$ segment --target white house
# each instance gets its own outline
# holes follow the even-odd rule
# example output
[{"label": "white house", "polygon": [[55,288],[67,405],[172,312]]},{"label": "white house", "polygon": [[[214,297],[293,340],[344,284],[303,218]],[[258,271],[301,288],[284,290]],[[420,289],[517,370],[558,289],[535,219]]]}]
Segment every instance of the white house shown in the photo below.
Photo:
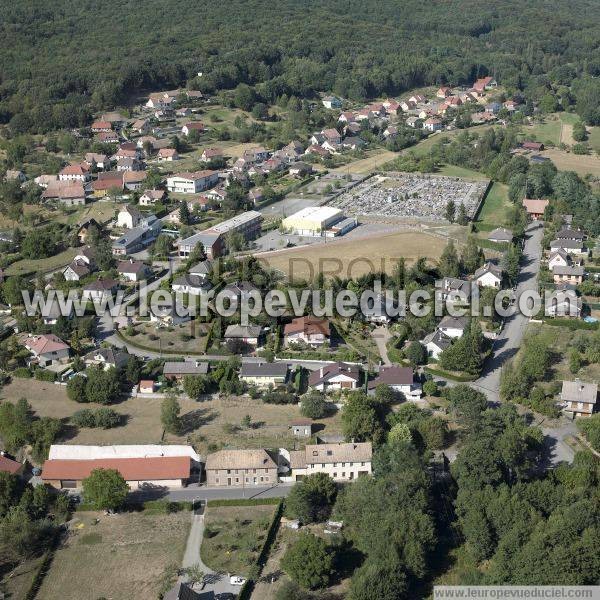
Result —
[{"label": "white house", "polygon": [[112,296],[118,287],[118,283],[112,279],[99,279],[99,280],[92,282],[84,287],[82,293],[82,299],[86,301],[91,301],[104,302],[111,296]]},{"label": "white house", "polygon": [[431,117],[426,119],[423,124],[423,128],[429,131],[433,132],[441,130],[443,127],[442,121],[436,118]]},{"label": "white house", "polygon": [[321,367],[310,374],[308,383],[311,388],[324,392],[331,390],[337,390],[346,389],[350,390],[359,388],[361,380],[361,372],[359,366],[340,362]]},{"label": "white house", "polygon": [[583,242],[579,240],[563,239],[557,239],[550,242],[550,251],[553,252],[563,249],[569,254],[576,254],[581,255],[586,253],[584,247]]},{"label": "white house", "polygon": [[212,187],[218,183],[218,171],[202,170],[204,171],[180,173],[167,178],[167,188],[170,192],[181,193],[198,193]]},{"label": "white house", "polygon": [[459,317],[445,316],[438,325],[438,330],[440,331],[450,338],[461,338],[468,324],[468,317]]},{"label": "white house", "polygon": [[124,261],[119,261],[117,268],[118,273],[124,280],[135,282],[147,279],[150,269],[144,262],[131,259]]},{"label": "white house", "polygon": [[63,362],[69,357],[70,347],[54,334],[35,335],[29,334],[24,334],[19,337],[19,343],[23,345],[34,357],[36,363],[42,366],[46,366],[58,362]]},{"label": "white house", "polygon": [[486,262],[483,266],[476,270],[473,276],[474,281],[476,281],[479,286],[488,287],[500,288],[502,283],[502,269],[497,265],[491,262]]},{"label": "white house", "polygon": [[572,264],[572,260],[568,253],[562,248],[561,248],[551,253],[548,260],[548,267],[550,271],[553,271],[555,267],[566,267]]},{"label": "white house", "polygon": [[451,345],[451,338],[443,332],[438,329],[424,337],[421,342],[425,347],[429,356],[437,360],[442,352]]},{"label": "white house", "polygon": [[382,366],[379,371],[376,377],[368,383],[368,389],[370,393],[374,393],[377,386],[382,384],[388,386],[395,391],[403,394],[406,399],[418,400],[422,394],[421,384],[414,381],[414,376],[412,368],[408,367],[395,366]]},{"label": "white house", "polygon": [[200,296],[201,294],[206,293],[212,288],[212,284],[203,277],[189,273],[177,277],[172,284],[172,291],[196,296]]},{"label": "white house", "polygon": [[118,214],[117,221],[117,227],[121,227],[131,229],[138,227],[142,219],[141,213],[135,206],[131,205],[126,205],[121,208]]}]

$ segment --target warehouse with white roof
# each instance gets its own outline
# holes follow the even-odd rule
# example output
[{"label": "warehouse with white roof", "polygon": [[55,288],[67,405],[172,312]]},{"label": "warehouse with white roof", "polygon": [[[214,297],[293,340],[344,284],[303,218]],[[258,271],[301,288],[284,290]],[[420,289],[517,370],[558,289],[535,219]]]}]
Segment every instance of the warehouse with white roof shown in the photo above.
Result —
[{"label": "warehouse with white roof", "polygon": [[340,209],[328,206],[312,206],[305,208],[282,220],[282,229],[287,233],[291,233],[304,236],[320,236],[325,235],[325,231],[332,227],[336,223],[342,220],[345,217]]}]

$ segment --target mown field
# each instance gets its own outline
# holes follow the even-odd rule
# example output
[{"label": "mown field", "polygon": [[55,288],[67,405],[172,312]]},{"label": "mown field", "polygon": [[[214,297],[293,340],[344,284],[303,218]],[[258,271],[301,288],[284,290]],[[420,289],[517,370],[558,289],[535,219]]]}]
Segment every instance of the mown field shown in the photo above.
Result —
[{"label": "mown field", "polygon": [[295,278],[302,279],[311,279],[321,270],[327,276],[337,275],[342,278],[355,277],[371,272],[391,272],[398,259],[403,256],[409,264],[421,256],[431,260],[437,260],[448,242],[445,238],[414,231],[404,231],[396,233],[386,234],[361,239],[355,238],[311,245],[260,254],[258,258],[267,265]]},{"label": "mown field", "polygon": [[494,182],[491,187],[485,199],[478,216],[476,224],[483,229],[492,229],[504,225],[506,221],[507,214],[512,205],[508,197],[508,187],[504,184],[498,182]]},{"label": "mown field", "polygon": [[110,516],[99,513],[77,513],[70,527],[68,538],[57,551],[37,597],[46,600],[81,600],[85,598],[111,598],[115,600],[145,600],[158,597],[165,570],[169,565],[180,566],[191,521],[189,511],[172,514],[122,513]]}]

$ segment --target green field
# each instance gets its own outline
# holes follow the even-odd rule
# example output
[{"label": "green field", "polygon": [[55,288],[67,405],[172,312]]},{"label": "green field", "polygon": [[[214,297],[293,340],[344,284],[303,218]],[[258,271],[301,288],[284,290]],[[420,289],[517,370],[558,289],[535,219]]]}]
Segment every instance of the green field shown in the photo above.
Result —
[{"label": "green field", "polygon": [[535,123],[534,125],[523,128],[528,138],[533,138],[538,141],[546,143],[550,143],[557,145],[560,143],[562,123],[556,118],[551,117],[550,115],[544,123]]},{"label": "green field", "polygon": [[60,268],[69,264],[78,251],[74,248],[70,248],[54,256],[43,259],[34,260],[32,259],[24,259],[11,264],[6,270],[7,275],[22,275],[41,272],[46,273]]},{"label": "green field", "polygon": [[600,127],[588,127],[589,140],[589,144],[595,152],[600,152]]},{"label": "green field", "polygon": [[485,199],[482,207],[478,216],[477,224],[483,224],[486,229],[489,227],[491,229],[505,224],[508,211],[512,205],[508,197],[508,189],[506,185],[494,181]]},{"label": "green field", "polygon": [[453,165],[445,164],[440,168],[437,172],[441,175],[452,177],[458,177],[468,179],[478,180],[489,179],[486,175],[481,173],[477,171],[466,168]]}]

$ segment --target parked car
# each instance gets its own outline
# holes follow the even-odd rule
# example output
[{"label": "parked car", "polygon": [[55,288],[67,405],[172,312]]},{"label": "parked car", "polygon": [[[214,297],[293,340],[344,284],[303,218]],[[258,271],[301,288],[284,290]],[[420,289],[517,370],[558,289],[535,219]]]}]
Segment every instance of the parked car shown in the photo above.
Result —
[{"label": "parked car", "polygon": [[241,586],[245,584],[246,580],[245,578],[238,576],[234,575],[230,576],[230,584],[233,585],[237,585]]}]

